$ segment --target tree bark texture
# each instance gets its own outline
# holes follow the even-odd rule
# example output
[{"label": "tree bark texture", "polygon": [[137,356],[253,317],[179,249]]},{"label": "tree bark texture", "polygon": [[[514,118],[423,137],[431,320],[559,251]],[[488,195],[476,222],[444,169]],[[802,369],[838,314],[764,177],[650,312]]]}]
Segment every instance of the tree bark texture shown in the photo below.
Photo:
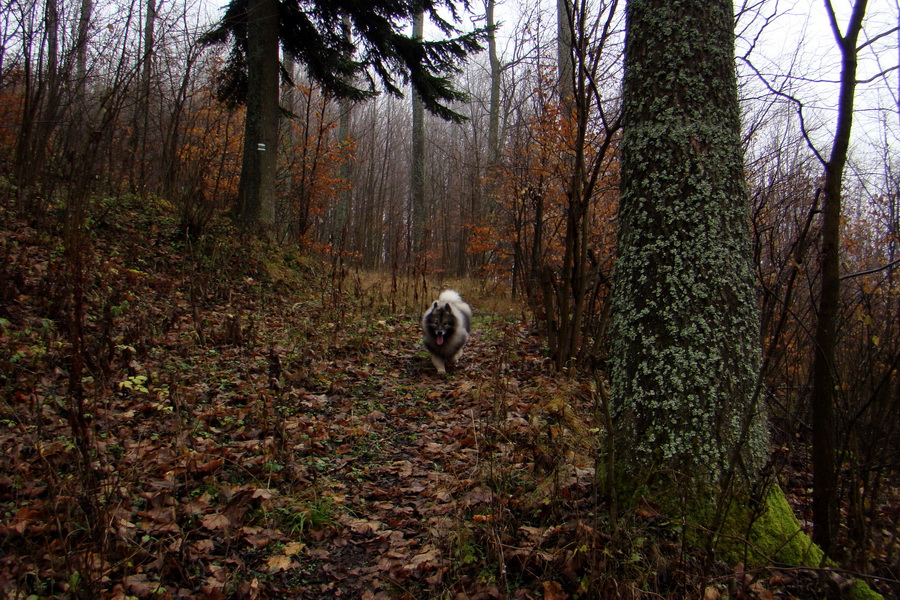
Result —
[{"label": "tree bark texture", "polygon": [[249,0],[248,47],[248,84],[244,147],[241,176],[239,186],[239,219],[244,229],[268,228],[274,225],[274,203],[278,132],[279,74],[277,0]]},{"label": "tree bark texture", "polygon": [[734,56],[732,3],[726,0],[631,0],[627,5],[620,212],[611,333],[611,378],[614,409],[634,458],[644,466],[673,468],[699,475],[711,483],[740,465],[752,476],[768,454],[766,430],[757,392],[760,359],[759,314],[749,230],[749,200],[744,177]]}]

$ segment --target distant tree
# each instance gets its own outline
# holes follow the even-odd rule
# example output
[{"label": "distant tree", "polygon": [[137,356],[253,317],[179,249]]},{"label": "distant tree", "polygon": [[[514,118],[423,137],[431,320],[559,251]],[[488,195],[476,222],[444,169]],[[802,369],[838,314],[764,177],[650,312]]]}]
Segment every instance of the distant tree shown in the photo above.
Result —
[{"label": "distant tree", "polygon": [[501,65],[498,54],[495,31],[495,0],[485,0],[486,19],[488,30],[488,47],[490,66],[490,93],[489,116],[488,149],[488,168],[495,168],[499,160],[500,118]]},{"label": "distant tree", "polygon": [[136,163],[134,169],[129,169],[132,177],[136,177],[136,186],[143,194],[147,183],[147,168],[148,132],[150,117],[150,99],[156,38],[157,5],[156,0],[147,0],[143,36],[143,48],[139,61],[141,74],[138,89],[138,109],[135,113],[132,136],[132,159]]},{"label": "distant tree", "polygon": [[[575,75],[575,67],[573,59],[573,50],[575,30],[575,9],[574,0],[557,0],[557,53],[558,93],[559,99],[571,112],[575,89],[574,79]],[[582,1],[582,12],[587,8]]]},{"label": "distant tree", "polygon": [[[410,171],[411,175],[410,188],[410,220],[411,224],[410,239],[410,247],[413,253],[417,254],[424,250],[426,221],[425,214],[425,137],[424,102],[420,94],[414,90],[412,96],[412,126]],[[413,19],[413,40],[422,40],[424,35],[424,12],[417,10]]]},{"label": "distant tree", "polygon": [[734,55],[734,20],[731,0],[631,0],[627,3],[620,212],[611,327],[611,388],[614,410],[623,423],[633,463],[697,476],[699,482],[724,483],[720,477],[743,472],[752,479],[767,454],[767,433],[758,406],[758,380],[760,365],[759,313],[749,232],[749,202],[745,181]]},{"label": "distant tree", "polygon": [[[460,61],[481,48],[484,30],[463,33],[453,24],[459,21],[458,4],[468,10],[468,1],[458,3],[453,0],[374,0],[367,2],[342,0],[231,0],[218,26],[202,38],[208,44],[231,44],[231,52],[219,83],[219,98],[234,104],[247,103],[248,151],[259,154],[257,142],[266,143],[266,152],[275,151],[265,140],[277,135],[277,107],[253,101],[252,95],[260,92],[251,82],[252,75],[278,64],[278,46],[306,68],[308,76],[334,97],[361,101],[377,93],[379,85],[390,94],[402,95],[401,86],[408,83],[420,95],[425,108],[444,119],[460,121],[463,117],[447,105],[467,97],[453,86],[452,75],[458,71]],[[242,177],[251,183],[242,184],[241,221],[248,226],[265,223],[271,211],[264,207],[273,201],[269,192],[259,193],[273,175],[263,175],[260,171],[274,170],[275,165],[251,159],[245,161]],[[423,41],[403,32],[418,9],[448,38],[440,41]],[[253,38],[273,26],[272,10],[277,17],[276,42],[257,49]],[[272,133],[257,131],[254,127],[273,120]],[[264,95],[277,97],[277,82],[272,92],[268,82]],[[347,35],[346,20],[350,22],[351,36]],[[450,20],[441,15],[449,12]]]}]

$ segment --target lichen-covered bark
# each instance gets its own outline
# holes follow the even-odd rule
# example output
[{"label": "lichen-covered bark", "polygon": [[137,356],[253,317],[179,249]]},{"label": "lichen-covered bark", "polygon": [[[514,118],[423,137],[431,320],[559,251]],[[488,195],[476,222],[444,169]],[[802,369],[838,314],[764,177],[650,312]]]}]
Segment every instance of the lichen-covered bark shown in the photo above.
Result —
[{"label": "lichen-covered bark", "polygon": [[733,54],[733,16],[731,2],[723,0],[629,0],[627,8],[622,175],[618,254],[613,296],[611,381],[615,411],[630,439],[628,449],[640,463],[674,467],[712,478],[727,472],[735,447],[746,437],[745,463],[757,464],[767,452],[765,428],[755,402],[760,353],[759,318],[749,234],[749,206],[743,171],[739,112]]}]

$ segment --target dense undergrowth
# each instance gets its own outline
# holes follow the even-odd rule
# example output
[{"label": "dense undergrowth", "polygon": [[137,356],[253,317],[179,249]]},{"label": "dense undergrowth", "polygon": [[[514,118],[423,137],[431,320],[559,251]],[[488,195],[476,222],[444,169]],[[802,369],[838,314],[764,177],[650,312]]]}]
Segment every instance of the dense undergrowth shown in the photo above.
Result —
[{"label": "dense undergrowth", "polygon": [[540,338],[523,318],[523,312],[482,282],[459,282],[476,311],[475,335],[460,364],[444,378],[437,376],[418,340],[418,314],[437,287],[349,270],[335,258],[310,256],[247,239],[221,222],[199,239],[185,239],[165,207],[130,199],[95,205],[83,236],[68,247],[51,214],[39,221],[0,207],[0,598],[88,598],[705,598],[821,597],[831,580],[806,571],[747,568],[726,563],[685,544],[680,520],[646,501],[613,516],[595,474],[603,435],[593,383],[553,373]]}]

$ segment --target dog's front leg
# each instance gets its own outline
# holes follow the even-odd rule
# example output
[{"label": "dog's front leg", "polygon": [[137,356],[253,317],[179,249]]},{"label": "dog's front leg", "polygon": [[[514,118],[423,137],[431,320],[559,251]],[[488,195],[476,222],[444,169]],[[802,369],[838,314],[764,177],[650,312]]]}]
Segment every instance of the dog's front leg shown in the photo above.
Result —
[{"label": "dog's front leg", "polygon": [[446,374],[446,370],[445,361],[441,358],[432,354],[431,357],[433,364],[437,370],[439,374]]}]

